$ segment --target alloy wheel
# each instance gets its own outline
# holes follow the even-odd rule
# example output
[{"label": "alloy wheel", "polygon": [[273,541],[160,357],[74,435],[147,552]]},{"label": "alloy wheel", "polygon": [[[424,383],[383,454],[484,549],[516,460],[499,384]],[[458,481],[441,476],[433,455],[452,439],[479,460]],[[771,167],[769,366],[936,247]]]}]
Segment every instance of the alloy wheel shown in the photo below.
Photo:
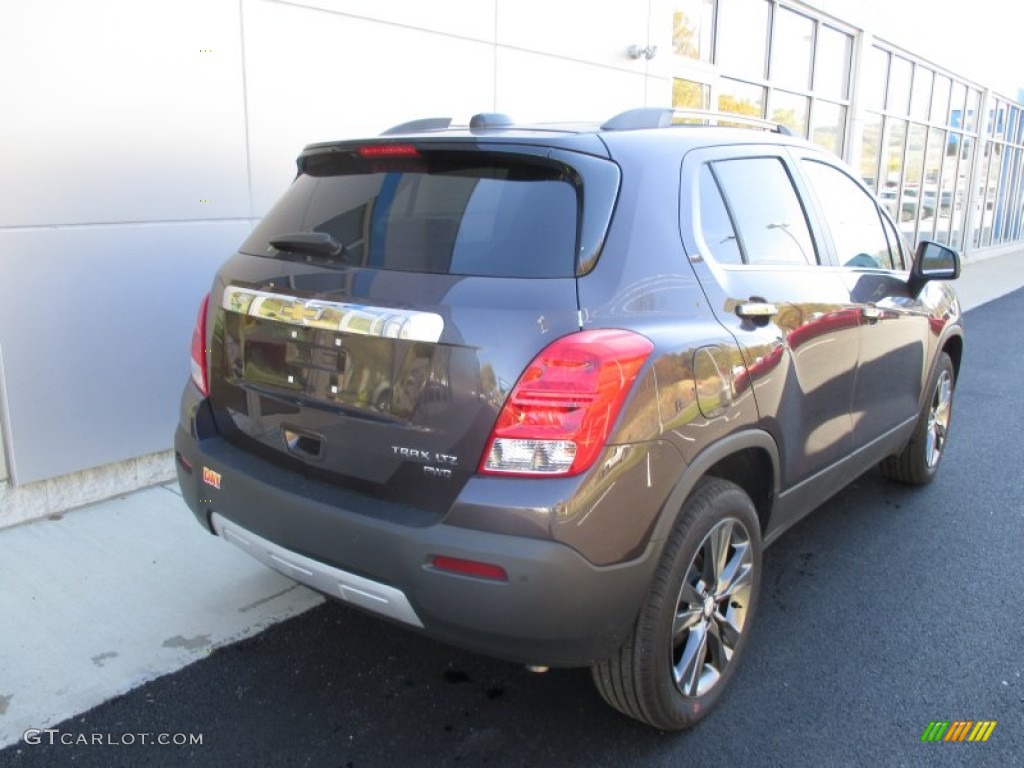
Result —
[{"label": "alloy wheel", "polygon": [[953,388],[951,375],[948,371],[943,370],[936,384],[931,406],[929,410],[926,431],[925,456],[928,468],[933,468],[938,464],[945,446],[951,413],[952,395]]},{"label": "alloy wheel", "polygon": [[672,671],[676,687],[685,697],[703,696],[718,682],[732,658],[745,626],[753,585],[754,556],[749,532],[739,520],[727,518],[713,527],[698,547],[686,571],[677,601],[672,628]]}]

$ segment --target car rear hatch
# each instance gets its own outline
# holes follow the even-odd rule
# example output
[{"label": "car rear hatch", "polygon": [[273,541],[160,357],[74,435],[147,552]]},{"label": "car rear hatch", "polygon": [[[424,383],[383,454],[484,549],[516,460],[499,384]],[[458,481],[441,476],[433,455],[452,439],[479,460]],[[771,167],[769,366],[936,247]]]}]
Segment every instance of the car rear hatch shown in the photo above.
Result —
[{"label": "car rear hatch", "polygon": [[477,467],[488,436],[507,394],[528,362],[551,341],[579,329],[576,275],[594,264],[607,229],[618,188],[618,170],[611,162],[567,150],[518,145],[480,146],[477,139],[409,142],[380,141],[313,146],[302,153],[295,183],[219,273],[211,298],[210,397],[219,431],[237,446],[318,478],[442,514]]}]

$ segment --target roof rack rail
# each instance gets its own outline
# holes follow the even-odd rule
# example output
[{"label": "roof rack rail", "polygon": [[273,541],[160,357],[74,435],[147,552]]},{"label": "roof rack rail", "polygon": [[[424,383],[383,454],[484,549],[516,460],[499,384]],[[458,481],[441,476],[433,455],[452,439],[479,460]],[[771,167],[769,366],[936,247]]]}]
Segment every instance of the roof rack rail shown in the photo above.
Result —
[{"label": "roof rack rail", "polygon": [[759,127],[789,136],[798,136],[795,132],[787,126],[761,118],[739,114],[705,110],[646,107],[627,110],[614,116],[601,126],[602,130],[610,131],[668,127],[672,125],[675,118],[680,117],[701,120],[706,124],[731,123],[741,123]]},{"label": "roof rack rail", "polygon": [[408,121],[392,127],[379,134],[382,136],[386,136],[399,134],[446,130],[450,125],[452,121],[452,117],[438,117],[434,118],[425,118]]}]

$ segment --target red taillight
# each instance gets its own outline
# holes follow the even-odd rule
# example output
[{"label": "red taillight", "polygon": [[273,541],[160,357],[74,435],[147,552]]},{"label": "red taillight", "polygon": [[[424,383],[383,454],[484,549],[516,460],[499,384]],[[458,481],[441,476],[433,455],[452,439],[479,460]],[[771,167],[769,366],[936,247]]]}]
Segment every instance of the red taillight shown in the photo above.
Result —
[{"label": "red taillight", "polygon": [[364,158],[412,157],[419,156],[418,150],[412,144],[373,144],[359,147],[358,154]]},{"label": "red taillight", "polygon": [[498,581],[508,581],[507,573],[503,567],[492,564],[438,555],[433,555],[430,561],[432,567],[439,570],[480,578]]},{"label": "red taillight", "polygon": [[204,397],[209,394],[208,385],[208,368],[207,361],[208,357],[206,325],[207,311],[210,297],[208,293],[201,302],[193,333],[191,343],[191,378]]},{"label": "red taillight", "polygon": [[623,403],[637,375],[653,349],[652,341],[626,330],[608,329],[586,331],[559,338],[542,351],[523,372],[508,398],[491,433],[478,471],[485,474],[546,475],[566,476],[583,472],[592,465],[606,441]]}]

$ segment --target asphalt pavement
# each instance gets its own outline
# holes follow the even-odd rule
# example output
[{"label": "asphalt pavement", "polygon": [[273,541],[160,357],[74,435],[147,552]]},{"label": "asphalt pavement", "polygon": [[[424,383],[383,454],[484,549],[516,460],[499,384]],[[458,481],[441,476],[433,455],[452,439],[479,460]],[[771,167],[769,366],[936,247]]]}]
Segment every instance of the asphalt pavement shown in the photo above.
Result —
[{"label": "asphalt pavement", "polygon": [[[22,739],[0,752],[1,766],[171,766],[175,765],[386,766],[486,765],[509,766],[709,766],[1016,765],[1024,754],[1024,619],[1019,596],[1024,593],[1024,412],[1018,390],[1024,374],[1020,343],[1024,314],[1024,289],[968,312],[964,368],[956,391],[952,437],[938,478],[919,490],[890,483],[872,470],[785,535],[766,552],[762,599],[745,660],[719,708],[694,730],[680,734],[661,734],[615,713],[599,699],[585,670],[555,670],[543,675],[447,647],[335,603],[325,603],[237,643],[213,644],[201,660]],[[986,743],[921,742],[924,730],[933,721],[997,721]],[[2,666],[55,663],[53,658],[2,658]],[[14,620],[2,632],[19,632]]]}]

